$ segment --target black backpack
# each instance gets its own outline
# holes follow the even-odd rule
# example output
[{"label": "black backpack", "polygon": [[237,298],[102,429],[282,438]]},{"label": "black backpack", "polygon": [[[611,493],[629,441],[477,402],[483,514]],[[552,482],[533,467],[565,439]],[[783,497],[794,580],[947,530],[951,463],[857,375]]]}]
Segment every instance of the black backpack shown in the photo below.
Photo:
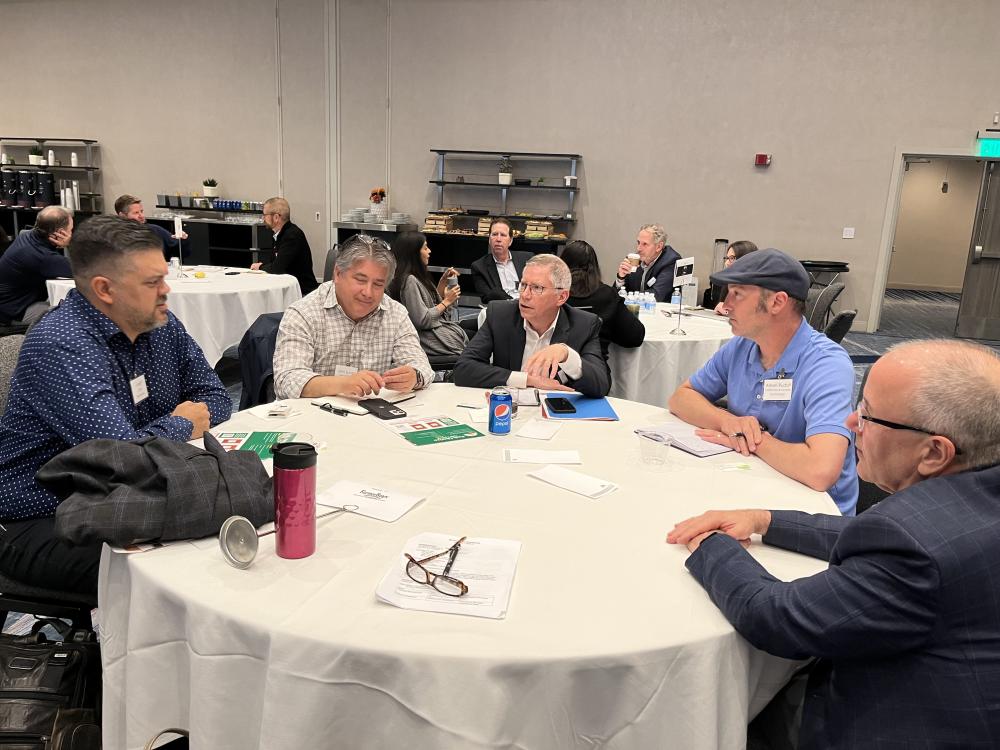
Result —
[{"label": "black backpack", "polygon": [[50,641],[41,631],[24,636],[0,635],[0,750],[101,750],[99,712],[101,697],[101,664],[99,646],[92,631],[64,628],[60,631],[63,641]]}]

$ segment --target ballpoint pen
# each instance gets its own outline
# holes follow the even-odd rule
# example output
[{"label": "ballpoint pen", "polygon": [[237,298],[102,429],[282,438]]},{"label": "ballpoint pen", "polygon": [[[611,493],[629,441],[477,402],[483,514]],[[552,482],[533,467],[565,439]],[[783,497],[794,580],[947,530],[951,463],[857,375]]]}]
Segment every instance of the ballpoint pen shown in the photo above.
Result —
[{"label": "ballpoint pen", "polygon": [[346,409],[338,408],[329,403],[317,403],[313,402],[313,405],[325,411],[341,416],[346,417],[349,413]]},{"label": "ballpoint pen", "polygon": [[461,543],[466,539],[464,537],[458,540],[452,547],[449,554],[448,560],[442,572],[442,575],[447,576],[449,573],[457,556]]}]

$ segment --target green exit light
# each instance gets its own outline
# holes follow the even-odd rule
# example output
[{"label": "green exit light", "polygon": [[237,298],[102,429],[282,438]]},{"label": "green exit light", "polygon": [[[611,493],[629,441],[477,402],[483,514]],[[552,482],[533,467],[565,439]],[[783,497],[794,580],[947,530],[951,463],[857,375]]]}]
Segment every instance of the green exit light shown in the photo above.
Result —
[{"label": "green exit light", "polygon": [[978,155],[982,157],[1000,157],[1000,138],[978,138]]}]

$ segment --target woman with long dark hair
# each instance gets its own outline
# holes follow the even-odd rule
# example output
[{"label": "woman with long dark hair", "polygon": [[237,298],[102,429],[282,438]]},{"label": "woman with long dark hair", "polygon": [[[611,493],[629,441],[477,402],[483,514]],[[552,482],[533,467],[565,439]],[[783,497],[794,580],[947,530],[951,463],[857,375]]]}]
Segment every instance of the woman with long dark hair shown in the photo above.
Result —
[{"label": "woman with long dark hair", "polygon": [[617,290],[602,282],[598,259],[594,249],[588,242],[577,240],[567,244],[560,255],[571,271],[571,287],[567,305],[587,310],[601,317],[602,323],[599,335],[603,352],[606,359],[610,342],[626,348],[638,347],[644,340],[645,328],[638,318],[627,310]]},{"label": "woman with long dark hair", "polygon": [[[732,243],[728,246],[724,260],[724,269],[728,268],[738,259],[746,255],[759,249],[757,245],[751,241],[745,240],[740,240]],[[723,311],[723,304],[729,289],[725,285],[721,287],[711,287],[715,304],[714,311],[720,315],[726,315]]]},{"label": "woman with long dark hair", "polygon": [[416,330],[422,347],[428,355],[441,356],[458,355],[463,351],[468,341],[465,331],[459,324],[448,319],[446,314],[457,302],[461,292],[457,285],[448,286],[448,280],[459,275],[453,267],[443,273],[437,285],[434,284],[427,268],[431,252],[424,234],[416,232],[408,232],[400,235],[394,240],[391,247],[397,262],[395,274],[388,288],[389,295],[404,305]]}]

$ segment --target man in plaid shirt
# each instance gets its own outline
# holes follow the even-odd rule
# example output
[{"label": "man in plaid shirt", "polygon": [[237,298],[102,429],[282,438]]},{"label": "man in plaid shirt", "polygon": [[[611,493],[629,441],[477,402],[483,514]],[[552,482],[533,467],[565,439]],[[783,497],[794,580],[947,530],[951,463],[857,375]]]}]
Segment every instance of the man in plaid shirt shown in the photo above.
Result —
[{"label": "man in plaid shirt", "polygon": [[395,260],[388,245],[382,240],[358,234],[345,243],[336,261],[333,279],[288,308],[280,324],[273,363],[275,390],[277,398],[315,397],[340,394],[363,395],[376,394],[383,388],[404,392],[421,388],[433,381],[433,372],[404,306],[383,294],[395,271]]}]

